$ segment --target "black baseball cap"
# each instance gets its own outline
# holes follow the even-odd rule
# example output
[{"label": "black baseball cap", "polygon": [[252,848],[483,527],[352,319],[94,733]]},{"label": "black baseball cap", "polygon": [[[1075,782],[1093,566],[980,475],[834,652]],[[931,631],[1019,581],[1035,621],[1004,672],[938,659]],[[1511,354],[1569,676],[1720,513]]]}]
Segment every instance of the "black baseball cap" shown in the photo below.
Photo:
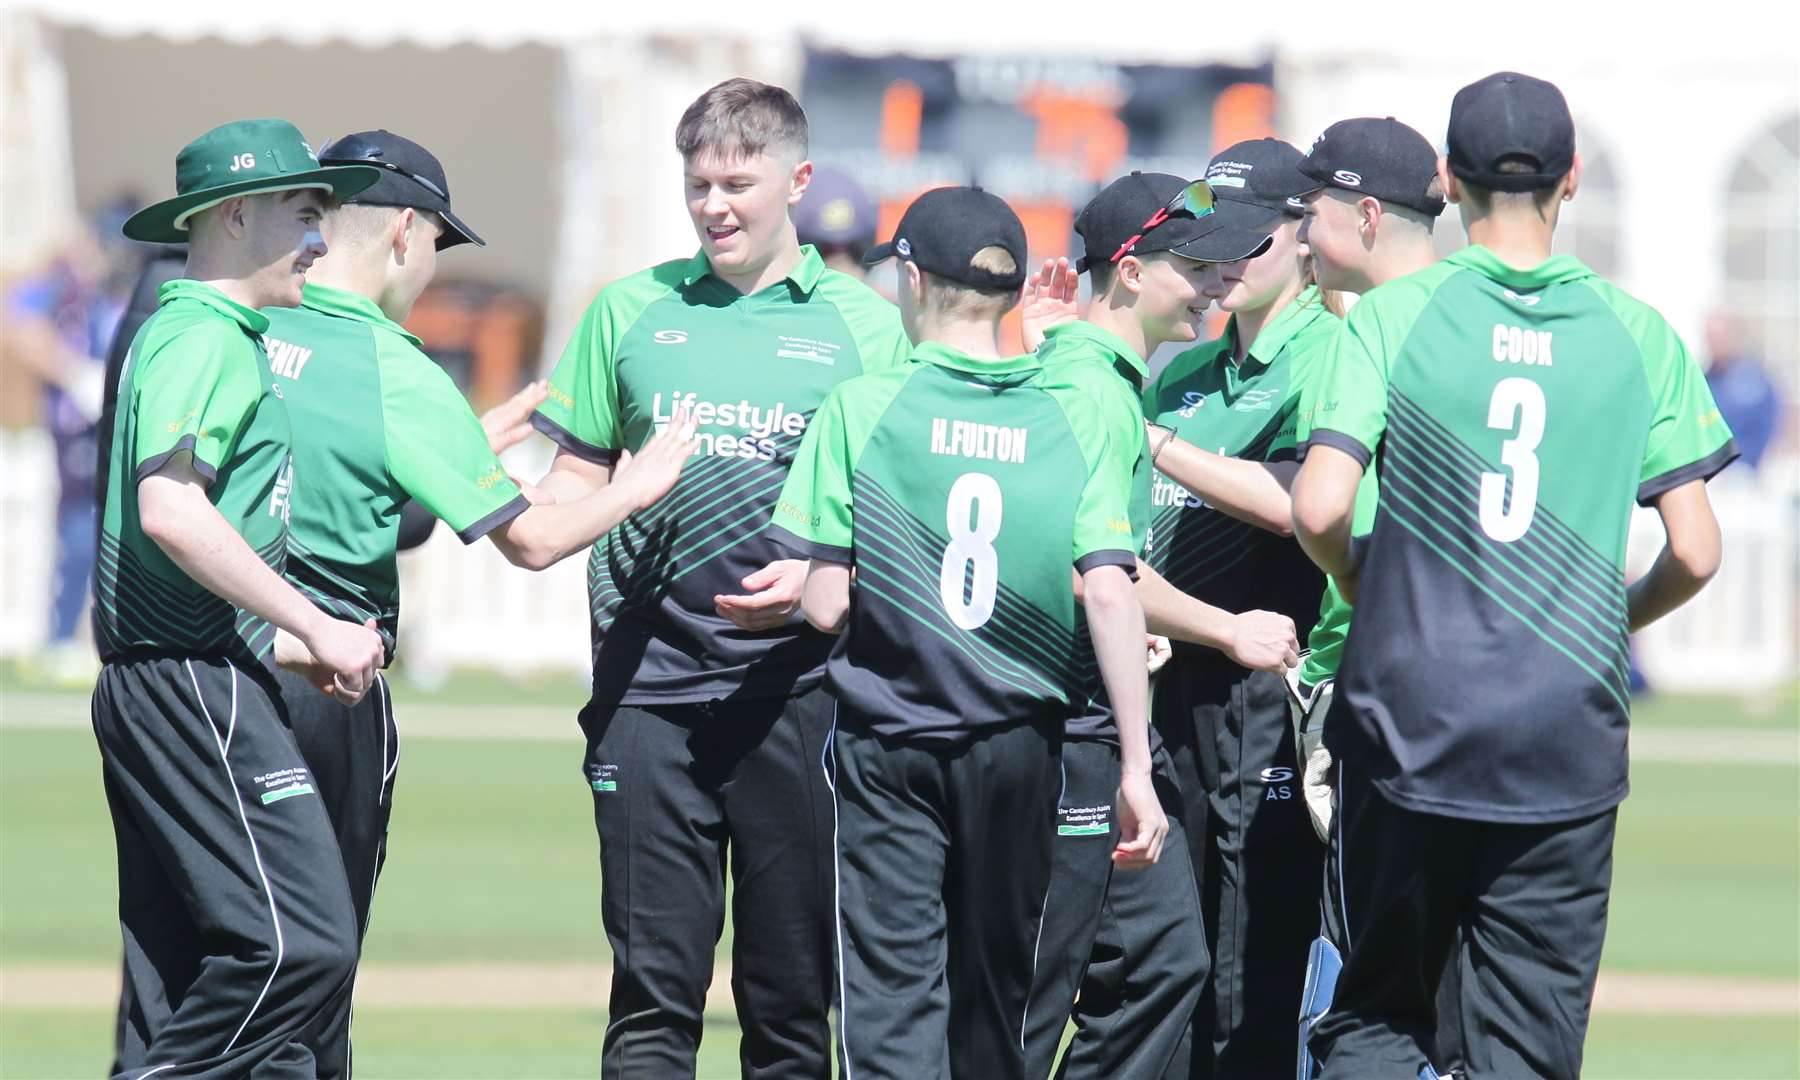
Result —
[{"label": "black baseball cap", "polygon": [[1315,142],[1298,170],[1310,181],[1301,194],[1329,186],[1404,206],[1436,218],[1446,206],[1442,193],[1433,193],[1438,155],[1424,135],[1393,118],[1354,118],[1333,123]]},{"label": "black baseball cap", "polygon": [[[1562,92],[1549,82],[1514,72],[1498,72],[1460,89],[1453,99],[1447,136],[1447,161],[1455,176],[1485,189],[1515,192],[1551,188],[1572,169],[1576,143],[1573,120]],[[1498,172],[1502,161],[1520,162],[1530,167],[1528,172]]]},{"label": "black baseball cap", "polygon": [[1110,183],[1089,201],[1077,217],[1074,228],[1083,241],[1084,253],[1077,262],[1077,270],[1084,273],[1097,265],[1110,265],[1127,254],[1144,255],[1166,251],[1200,262],[1229,262],[1258,255],[1272,243],[1267,231],[1272,218],[1245,204],[1215,203],[1213,212],[1197,217],[1185,212],[1177,212],[1145,231],[1147,223],[1176,202],[1193,182],[1170,174],[1133,172]]},{"label": "black baseball cap", "polygon": [[1309,190],[1317,186],[1299,169],[1307,156],[1291,144],[1273,137],[1240,141],[1220,151],[1209,164],[1205,177],[1220,202],[1246,205],[1264,210],[1271,225],[1278,223],[1283,216],[1300,217],[1305,213],[1297,194],[1277,194]]},{"label": "black baseball cap", "polygon": [[441,217],[446,225],[435,246],[440,251],[466,242],[486,247],[485,241],[452,212],[447,180],[442,165],[434,155],[415,142],[383,129],[348,134],[327,144],[318,155],[322,165],[375,165],[382,172],[375,184],[344,201],[349,204],[401,207],[432,211]]},{"label": "black baseball cap", "polygon": [[[978,187],[942,187],[922,193],[905,211],[890,241],[873,246],[863,255],[864,266],[873,266],[893,256],[910,262],[935,276],[975,288],[1017,290],[1025,283],[1027,243],[1024,228],[1016,213],[1004,200]],[[1013,257],[1015,270],[1008,274],[997,274],[972,265],[976,254],[990,245],[1000,247]]]}]

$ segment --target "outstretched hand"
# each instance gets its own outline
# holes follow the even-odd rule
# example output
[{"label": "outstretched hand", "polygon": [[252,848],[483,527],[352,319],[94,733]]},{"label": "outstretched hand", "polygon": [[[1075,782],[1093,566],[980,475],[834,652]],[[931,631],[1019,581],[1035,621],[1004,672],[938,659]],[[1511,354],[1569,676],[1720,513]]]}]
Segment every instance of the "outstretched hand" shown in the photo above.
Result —
[{"label": "outstretched hand", "polygon": [[686,409],[678,409],[666,425],[634,454],[624,450],[613,467],[610,483],[615,489],[629,493],[634,509],[641,510],[651,506],[673,488],[686,461],[693,455],[697,442],[697,431]]},{"label": "outstretched hand", "polygon": [[480,420],[492,451],[497,454],[525,440],[535,431],[529,422],[530,415],[548,398],[548,380],[538,380],[529,384],[509,399],[483,413]]},{"label": "outstretched hand", "polygon": [[1053,326],[1078,319],[1079,275],[1068,259],[1064,257],[1052,260],[1046,259],[1041,269],[1028,277],[1023,288],[1021,312],[1021,330],[1025,349],[1033,351],[1043,342],[1047,330]]}]

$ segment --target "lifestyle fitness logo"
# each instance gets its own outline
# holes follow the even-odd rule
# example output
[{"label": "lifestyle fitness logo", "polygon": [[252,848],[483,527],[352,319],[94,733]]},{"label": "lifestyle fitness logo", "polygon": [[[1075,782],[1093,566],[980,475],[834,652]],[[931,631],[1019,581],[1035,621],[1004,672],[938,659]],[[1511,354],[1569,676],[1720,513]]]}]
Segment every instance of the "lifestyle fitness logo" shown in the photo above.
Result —
[{"label": "lifestyle fitness logo", "polygon": [[702,397],[696,392],[677,389],[666,395],[658,391],[652,398],[652,421],[657,431],[663,431],[678,410],[685,408],[692,422],[698,430],[696,454],[702,456],[734,457],[749,460],[775,461],[782,450],[777,439],[798,440],[806,430],[808,417],[780,400],[767,407],[744,398],[734,401],[714,401]]}]

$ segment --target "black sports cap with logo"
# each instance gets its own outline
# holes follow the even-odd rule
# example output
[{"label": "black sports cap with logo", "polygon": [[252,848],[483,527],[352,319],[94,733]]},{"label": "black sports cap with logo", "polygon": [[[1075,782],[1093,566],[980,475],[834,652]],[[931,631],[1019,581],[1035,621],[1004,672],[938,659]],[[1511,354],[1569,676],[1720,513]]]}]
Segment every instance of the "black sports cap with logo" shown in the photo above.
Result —
[{"label": "black sports cap with logo", "polygon": [[1205,177],[1220,202],[1240,203],[1266,211],[1270,225],[1280,222],[1281,216],[1298,217],[1304,216],[1304,206],[1296,194],[1275,194],[1271,192],[1308,190],[1315,185],[1299,170],[1307,156],[1291,144],[1278,139],[1265,137],[1236,143],[1219,152],[1209,164]]},{"label": "black sports cap with logo", "polygon": [[[1447,161],[1454,175],[1483,189],[1516,192],[1551,188],[1572,169],[1575,152],[1574,123],[1562,92],[1549,82],[1514,72],[1498,72],[1460,89],[1453,99],[1447,137]],[[1498,171],[1503,163],[1526,171]]]},{"label": "black sports cap with logo", "polygon": [[1074,228],[1083,241],[1084,253],[1077,262],[1077,271],[1085,272],[1098,265],[1114,265],[1127,255],[1141,256],[1165,251],[1196,262],[1231,262],[1261,254],[1273,242],[1267,230],[1274,217],[1246,203],[1220,202],[1205,180],[1191,181],[1169,174],[1134,171],[1106,186],[1079,213]]},{"label": "black sports cap with logo", "polygon": [[376,183],[355,196],[343,201],[347,204],[385,206],[432,211],[443,220],[445,227],[434,246],[440,251],[466,242],[486,247],[485,241],[452,212],[447,180],[441,162],[418,143],[381,129],[350,134],[328,143],[318,154],[322,165],[373,165],[383,170]]},{"label": "black sports cap with logo", "polygon": [[[908,261],[932,275],[973,288],[1017,291],[1025,281],[1027,242],[1023,224],[1007,202],[978,187],[943,187],[924,192],[905,210],[892,240],[870,247],[861,261],[871,267],[893,256]],[[976,254],[987,247],[999,247],[1012,256],[1015,269],[1012,273],[998,274],[973,265]]]},{"label": "black sports cap with logo", "polygon": [[1298,192],[1263,189],[1270,194],[1304,194],[1325,187],[1332,187],[1406,207],[1436,218],[1447,205],[1441,193],[1435,190],[1437,153],[1423,135],[1392,117],[1347,119],[1333,124],[1317,139],[1298,170],[1310,181]]}]

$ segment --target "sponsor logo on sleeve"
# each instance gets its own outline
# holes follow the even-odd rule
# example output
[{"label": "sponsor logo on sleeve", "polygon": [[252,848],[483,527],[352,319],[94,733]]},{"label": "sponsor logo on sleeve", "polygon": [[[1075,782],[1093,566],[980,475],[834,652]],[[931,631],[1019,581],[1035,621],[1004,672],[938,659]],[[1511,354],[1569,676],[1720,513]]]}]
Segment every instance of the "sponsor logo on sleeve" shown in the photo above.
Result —
[{"label": "sponsor logo on sleeve", "polygon": [[498,465],[493,465],[482,475],[477,478],[476,485],[480,490],[488,491],[506,482],[509,478],[505,471]]}]

